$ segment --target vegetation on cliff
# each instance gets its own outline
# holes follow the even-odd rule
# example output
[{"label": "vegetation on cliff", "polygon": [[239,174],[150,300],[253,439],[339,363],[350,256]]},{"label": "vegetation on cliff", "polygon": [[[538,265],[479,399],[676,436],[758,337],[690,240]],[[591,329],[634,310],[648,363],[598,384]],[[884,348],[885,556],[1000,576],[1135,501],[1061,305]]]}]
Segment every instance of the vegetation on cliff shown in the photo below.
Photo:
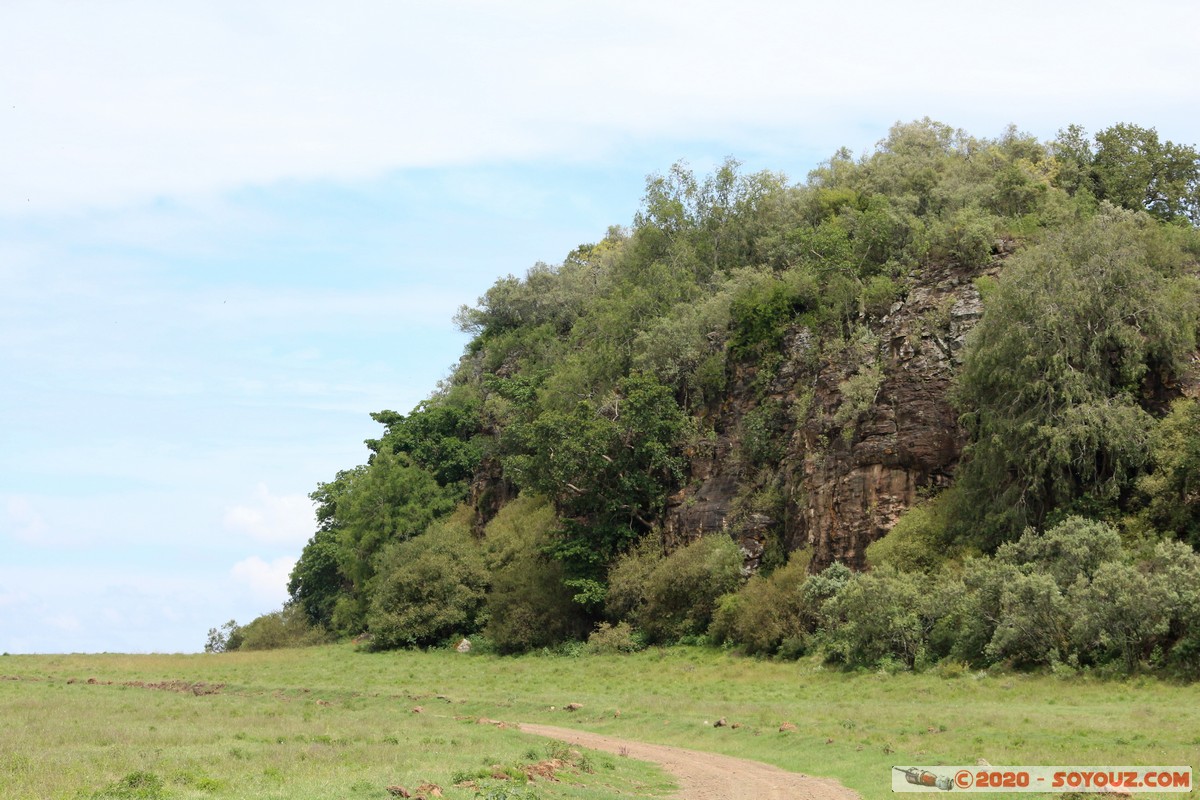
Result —
[{"label": "vegetation on cliff", "polygon": [[[536,264],[523,278],[503,277],[456,320],[472,338],[453,375],[413,412],[373,414],[385,428],[365,463],[316,489],[319,527],[291,574],[291,602],[313,625],[337,637],[369,633],[373,646],[427,645],[475,633],[507,652],[581,638],[600,622],[608,640],[621,630],[631,645],[709,635],[755,652],[796,654],[818,648],[839,663],[916,665],[945,657],[971,662],[1194,665],[1200,642],[1193,620],[1200,605],[1196,486],[1200,481],[1200,411],[1187,393],[1200,313],[1200,158],[1194,148],[1160,141],[1155,130],[1120,124],[1090,137],[1073,125],[1046,143],[1011,128],[997,139],[982,139],[929,120],[896,125],[874,151],[858,158],[843,148],[798,185],[775,173],[743,174],[732,159],[705,178],[678,164],[650,180],[634,222],[574,251],[558,265]],[[947,271],[982,300],[983,314],[959,351],[946,344],[955,380],[946,401],[960,420],[943,431],[958,464],[952,476],[916,472],[920,495],[886,537],[868,529],[870,571],[856,573],[804,554],[804,486],[788,478],[862,442],[894,366],[883,322]],[[698,486],[718,461],[736,488],[717,535],[671,541],[669,518],[702,500]],[[927,310],[917,321],[939,346],[953,310],[947,305]],[[753,531],[761,553],[736,547],[743,531]]]}]

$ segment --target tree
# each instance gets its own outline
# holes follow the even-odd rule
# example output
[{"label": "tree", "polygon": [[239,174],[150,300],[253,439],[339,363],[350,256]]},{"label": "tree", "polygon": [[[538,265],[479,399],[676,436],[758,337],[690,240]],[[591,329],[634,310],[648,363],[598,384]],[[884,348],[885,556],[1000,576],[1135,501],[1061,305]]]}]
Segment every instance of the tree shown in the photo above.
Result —
[{"label": "tree", "polygon": [[623,379],[616,390],[599,403],[581,400],[571,412],[549,411],[511,431],[518,453],[506,459],[506,470],[519,485],[551,498],[564,525],[555,553],[568,566],[569,584],[579,587],[578,601],[595,605],[603,599],[603,575],[610,561],[651,528],[662,510],[667,494],[680,480],[684,463],[680,451],[686,418],[673,397],[672,390],[648,376],[636,375]]},{"label": "tree", "polygon": [[1177,374],[1186,355],[1196,346],[1197,296],[1195,280],[1182,274],[1183,254],[1141,216],[1110,209],[1099,215],[1048,234],[1044,240],[1013,257],[970,338],[955,396],[971,438],[959,476],[961,524],[989,548],[1015,536],[1028,525],[1039,526],[1052,511],[1083,499],[1113,507],[1145,465],[1153,418],[1141,404],[1145,384],[1153,377]]},{"label": "tree", "polygon": [[209,628],[204,651],[208,653],[220,653],[239,649],[241,642],[241,630],[236,621],[231,619],[219,628]]},{"label": "tree", "polygon": [[483,606],[488,577],[481,552],[464,519],[452,519],[432,524],[426,532],[415,538],[392,542],[379,559],[379,582],[372,594],[367,621],[374,649],[387,649],[405,646],[429,646],[450,638],[472,633],[478,628],[478,615]]},{"label": "tree", "polygon": [[291,603],[303,611],[310,624],[328,629],[332,627],[333,615],[338,599],[352,588],[339,567],[339,554],[338,533],[332,529],[326,528],[320,530],[308,541],[290,574],[288,588]]},{"label": "tree", "polygon": [[1165,222],[1180,219],[1200,225],[1200,154],[1192,147],[1160,141],[1156,129],[1121,123],[1096,134],[1097,147],[1091,168],[1098,196],[1129,209],[1143,209]]},{"label": "tree", "polygon": [[1159,531],[1170,533],[1195,546],[1200,546],[1200,402],[1191,398],[1180,398],[1173,403],[1169,413],[1156,426],[1151,435],[1151,452],[1154,466],[1151,472],[1138,480],[1138,488],[1144,497],[1143,517]]}]

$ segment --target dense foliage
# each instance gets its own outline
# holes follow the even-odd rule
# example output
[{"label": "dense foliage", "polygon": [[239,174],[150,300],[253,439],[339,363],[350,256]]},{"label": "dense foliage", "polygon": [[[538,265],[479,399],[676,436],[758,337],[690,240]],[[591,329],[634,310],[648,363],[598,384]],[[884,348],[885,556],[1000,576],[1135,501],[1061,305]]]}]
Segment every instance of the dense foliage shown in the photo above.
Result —
[{"label": "dense foliage", "polygon": [[[1200,540],[1200,410],[1179,388],[1195,355],[1200,302],[1196,276],[1200,253],[1200,154],[1137,125],[1118,124],[1091,137],[1074,125],[1046,143],[1011,128],[995,139],[978,138],[929,119],[895,126],[873,151],[857,159],[842,149],[796,185],[777,173],[744,174],[733,159],[701,178],[680,164],[648,180],[642,207],[629,228],[616,227],[555,265],[537,264],[522,278],[503,277],[456,320],[472,339],[451,378],[408,416],[385,410],[372,416],[385,427],[367,462],[317,487],[318,528],[291,575],[291,602],[316,629],[344,637],[368,633],[374,646],[428,645],[478,634],[506,653],[592,637],[594,649],[629,650],[642,644],[708,636],[756,653],[794,655],[816,650],[842,664],[919,666],[943,658],[976,664],[1183,665],[1200,652],[1193,623],[1200,583],[1192,546]],[[885,381],[880,321],[938,268],[976,277],[986,312],[967,340],[953,395],[968,441],[955,481],[912,509],[867,553],[872,570],[856,575],[838,564],[816,573],[768,526],[761,572],[750,577],[732,537],[712,536],[669,552],[663,548],[666,510],[693,478],[696,463],[734,458],[740,475],[735,518],[776,520],[802,511],[804,498],[783,494],[785,463],[799,446],[817,458],[836,434],[851,442]],[[812,386],[795,385],[795,403],[770,388],[800,363],[841,365],[835,407],[817,408]],[[735,391],[744,404],[730,430],[717,431]],[[798,444],[792,433],[814,418],[818,435]],[[736,441],[732,454],[718,452],[719,433]]]}]

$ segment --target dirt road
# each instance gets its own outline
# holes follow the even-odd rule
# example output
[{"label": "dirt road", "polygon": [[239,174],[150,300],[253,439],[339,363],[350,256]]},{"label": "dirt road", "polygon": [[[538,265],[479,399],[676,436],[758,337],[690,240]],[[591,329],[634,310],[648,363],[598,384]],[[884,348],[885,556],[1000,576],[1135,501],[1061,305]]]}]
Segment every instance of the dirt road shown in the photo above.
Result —
[{"label": "dirt road", "polygon": [[721,755],[668,746],[642,743],[596,734],[544,725],[519,724],[520,731],[553,738],[580,746],[656,763],[679,780],[680,789],[675,797],[685,800],[831,800],[860,800],[859,795],[832,780],[811,777],[758,762]]}]

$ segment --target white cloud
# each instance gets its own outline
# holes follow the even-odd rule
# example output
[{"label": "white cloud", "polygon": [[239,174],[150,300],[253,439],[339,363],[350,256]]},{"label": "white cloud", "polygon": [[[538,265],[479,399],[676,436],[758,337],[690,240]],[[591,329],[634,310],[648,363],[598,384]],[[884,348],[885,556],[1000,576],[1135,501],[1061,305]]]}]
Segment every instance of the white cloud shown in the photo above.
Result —
[{"label": "white cloud", "polygon": [[276,495],[271,493],[265,483],[259,483],[255,490],[255,499],[251,504],[234,506],[225,513],[225,525],[231,529],[248,534],[256,540],[270,544],[303,545],[312,535],[315,525],[312,501],[306,495]]},{"label": "white cloud", "polygon": [[45,542],[49,534],[48,527],[42,515],[33,505],[28,498],[20,496],[9,496],[6,501],[5,506],[7,514],[7,534],[16,540],[29,544],[40,544]]},{"label": "white cloud", "polygon": [[44,624],[61,631],[72,632],[80,630],[81,626],[79,619],[74,614],[66,613],[61,613],[50,616],[43,620]]},{"label": "white cloud", "polygon": [[[77,204],[105,204],[295,178],[352,180],[391,169],[548,157],[592,157],[639,137],[726,138],[736,131],[828,147],[830,134],[867,115],[908,118],[951,111],[1030,126],[1030,116],[1062,120],[1064,93],[1085,118],[1098,108],[1126,113],[1148,106],[1183,120],[1196,96],[1191,59],[1200,6],[1181,0],[1148,0],[1137,8],[1080,0],[969,5],[943,0],[898,4],[853,0],[837,4],[741,2],[563,4],[544,0],[461,0],[430,4],[280,2],[257,4],[70,3],[61,1],[9,5],[0,39],[0,73],[6,76],[3,113],[6,144],[0,162],[0,209],[53,208]],[[1122,59],[1096,58],[1096,42],[1109,40],[1119,25]]]},{"label": "white cloud", "polygon": [[258,601],[277,607],[282,604],[288,597],[286,588],[289,576],[295,564],[295,558],[281,557],[268,562],[258,556],[252,556],[234,564],[230,572],[236,582],[248,588]]}]

